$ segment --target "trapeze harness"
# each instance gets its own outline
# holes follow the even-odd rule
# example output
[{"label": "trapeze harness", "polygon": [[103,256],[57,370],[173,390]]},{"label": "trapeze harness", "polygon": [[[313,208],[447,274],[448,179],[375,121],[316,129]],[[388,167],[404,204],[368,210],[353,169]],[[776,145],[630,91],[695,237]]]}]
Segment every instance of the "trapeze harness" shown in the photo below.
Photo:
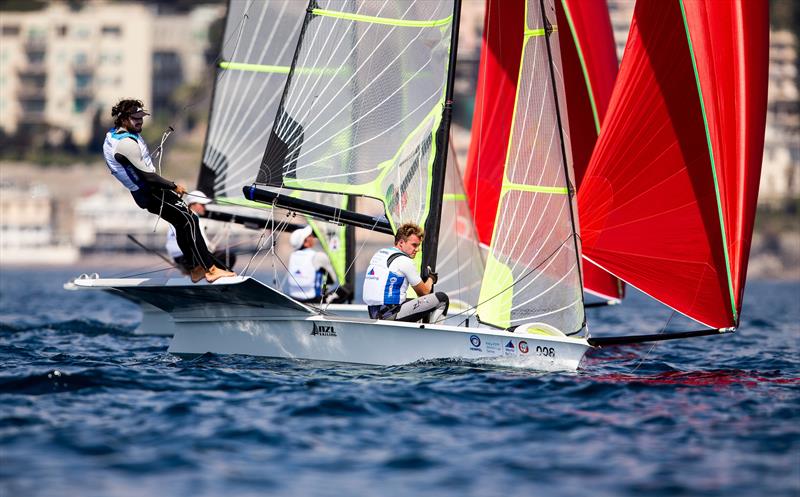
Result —
[{"label": "trapeze harness", "polygon": [[415,321],[427,318],[436,308],[441,308],[446,316],[450,301],[444,292],[437,292],[414,299],[405,299],[409,283],[407,277],[403,274],[393,272],[389,268],[393,261],[401,257],[411,258],[397,248],[393,247],[379,250],[370,261],[365,278],[363,290],[363,298],[368,307],[369,314],[372,319],[384,319],[406,321]]}]

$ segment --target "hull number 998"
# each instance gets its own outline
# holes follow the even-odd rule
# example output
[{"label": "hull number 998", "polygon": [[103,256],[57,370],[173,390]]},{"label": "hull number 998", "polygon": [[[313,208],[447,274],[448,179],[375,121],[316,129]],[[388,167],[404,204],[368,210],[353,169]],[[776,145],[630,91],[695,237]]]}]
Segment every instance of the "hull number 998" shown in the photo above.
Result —
[{"label": "hull number 998", "polygon": [[536,354],[542,356],[554,358],[555,356],[555,352],[554,348],[550,347],[545,347],[537,346],[536,349]]}]

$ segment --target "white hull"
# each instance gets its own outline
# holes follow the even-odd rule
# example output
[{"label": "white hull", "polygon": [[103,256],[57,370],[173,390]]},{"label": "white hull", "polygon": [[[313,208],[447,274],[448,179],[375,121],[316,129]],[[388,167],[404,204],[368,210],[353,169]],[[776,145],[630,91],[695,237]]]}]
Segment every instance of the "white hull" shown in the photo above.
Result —
[{"label": "white hull", "polygon": [[449,359],[488,360],[502,364],[545,371],[560,370],[576,370],[588,346],[587,340],[533,335],[523,335],[487,329],[350,319],[331,316],[314,316],[303,319],[254,319],[242,320],[176,319],[175,327],[176,333],[169,347],[171,353],[179,355],[197,355],[209,352],[217,354],[236,354],[267,357],[290,358],[379,365],[400,365],[419,361],[445,358]]},{"label": "white hull", "polygon": [[[76,280],[75,285],[112,289],[154,305],[168,312],[174,321],[174,336],[168,351],[178,355],[192,356],[206,353],[231,354],[380,365],[401,365],[424,360],[445,359],[485,360],[495,363],[545,371],[576,369],[589,346],[586,339],[522,331],[514,333],[487,328],[381,321],[330,314],[322,314],[251,278],[222,278],[213,284],[187,284],[182,280]],[[335,310],[360,314],[363,306],[344,306]]]}]

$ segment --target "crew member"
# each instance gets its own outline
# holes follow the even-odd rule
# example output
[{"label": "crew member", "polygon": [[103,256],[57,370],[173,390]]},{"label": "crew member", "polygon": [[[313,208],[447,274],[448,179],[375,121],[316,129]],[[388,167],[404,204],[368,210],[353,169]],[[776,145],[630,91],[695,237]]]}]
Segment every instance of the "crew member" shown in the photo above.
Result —
[{"label": "crew member", "polygon": [[[204,217],[206,213],[206,209],[205,205],[212,201],[200,189],[187,193],[184,201],[190,210],[198,216],[201,229],[200,232],[207,246],[212,252],[215,264],[219,268],[232,269],[235,264],[236,259],[236,255],[228,250],[215,250],[209,241],[206,230],[206,225]],[[170,224],[167,235],[167,240],[165,246],[167,251],[181,270],[188,275],[193,267],[192,261],[184,255],[178,244],[176,232],[174,228]]]},{"label": "crew member", "polygon": [[324,252],[319,252],[313,249],[316,243],[316,239],[311,226],[306,226],[291,233],[290,244],[294,250],[290,257],[288,266],[287,293],[293,298],[303,303],[345,303],[353,293],[346,288],[342,286],[330,292],[326,292],[327,285],[337,285],[337,277],[330,260]]},{"label": "crew member", "polygon": [[[438,275],[427,268],[424,279],[417,270],[413,260],[417,253],[424,238],[424,233],[421,227],[413,223],[406,223],[399,227],[395,235],[394,247],[381,249],[372,257],[365,276],[363,291],[363,298],[368,307],[370,317],[374,319],[386,319],[411,322],[428,319],[439,309],[446,316],[449,303],[448,296],[443,292],[432,293],[433,286],[438,280]],[[406,292],[409,284],[419,296],[415,299],[406,299]]]},{"label": "crew member", "polygon": [[150,115],[144,110],[141,100],[123,99],[111,109],[115,125],[106,134],[103,150],[105,160],[111,172],[131,193],[138,206],[163,218],[175,228],[177,242],[181,250],[191,261],[192,269],[190,274],[193,282],[197,282],[204,277],[209,282],[236,274],[217,267],[201,235],[198,218],[188,208],[180,197],[187,192],[184,186],[168,180],[157,174],[145,142],[140,135],[144,117]]}]

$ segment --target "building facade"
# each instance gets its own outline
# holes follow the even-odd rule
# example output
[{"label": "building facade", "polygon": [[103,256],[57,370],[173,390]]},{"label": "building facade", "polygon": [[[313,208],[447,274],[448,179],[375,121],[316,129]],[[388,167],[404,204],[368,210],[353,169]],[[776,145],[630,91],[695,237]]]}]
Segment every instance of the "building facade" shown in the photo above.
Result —
[{"label": "building facade", "polygon": [[[0,127],[7,134],[14,134],[28,126],[37,132],[47,128],[49,133],[68,132],[73,142],[82,146],[92,139],[93,123],[98,112],[103,122],[110,122],[110,107],[121,98],[140,98],[154,111],[182,83],[199,81],[204,75],[209,26],[224,13],[224,6],[204,6],[183,15],[159,15],[155,8],[135,3],[110,3],[103,0],[73,6],[66,2],[52,2],[43,10],[23,12],[4,11],[0,20]],[[161,100],[154,103],[153,92],[160,91]]]}]

